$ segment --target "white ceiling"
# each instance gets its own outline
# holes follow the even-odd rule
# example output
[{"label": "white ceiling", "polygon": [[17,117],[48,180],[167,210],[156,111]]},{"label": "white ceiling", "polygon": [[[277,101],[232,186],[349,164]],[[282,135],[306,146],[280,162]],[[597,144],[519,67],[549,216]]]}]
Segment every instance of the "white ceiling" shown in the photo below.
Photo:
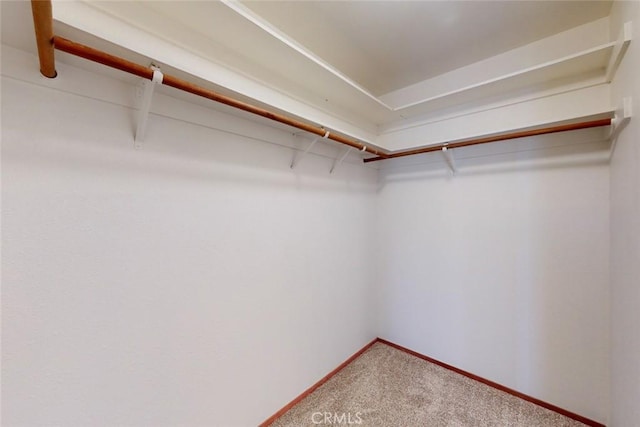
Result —
[{"label": "white ceiling", "polygon": [[611,1],[249,1],[243,3],[266,20],[329,63],[378,96],[521,46],[608,15],[611,5]]}]

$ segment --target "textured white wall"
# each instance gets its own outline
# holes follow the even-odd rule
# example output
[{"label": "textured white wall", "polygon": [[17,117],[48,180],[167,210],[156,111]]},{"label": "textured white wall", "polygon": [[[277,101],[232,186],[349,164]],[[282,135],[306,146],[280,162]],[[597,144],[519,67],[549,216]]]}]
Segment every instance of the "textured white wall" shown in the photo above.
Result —
[{"label": "textured white wall", "polygon": [[[609,275],[609,174],[596,143],[563,151],[561,161],[524,166],[518,159],[491,155],[483,169],[481,160],[459,161],[462,172],[451,180],[438,163],[382,172],[379,195],[375,196],[375,171],[346,163],[336,176],[327,175],[331,159],[309,156],[296,173],[287,169],[292,153],[285,148],[159,115],[214,123],[257,138],[285,141],[291,135],[163,96],[156,98],[144,150],[132,150],[133,112],[120,104],[129,102],[132,87],[68,67],[55,81],[34,84],[35,57],[2,62],[11,71],[2,80],[3,422],[8,425],[60,424],[65,425],[256,425],[377,335],[595,419],[608,420]],[[613,425],[628,425],[637,415],[637,362],[638,245],[637,160],[637,127],[629,127],[621,137],[612,172],[613,388]],[[616,87],[638,86],[626,57]],[[376,257],[380,267],[377,281],[370,263]],[[635,5],[623,14],[638,13]],[[374,296],[369,286],[379,283]],[[488,147],[475,154],[491,154]]]},{"label": "textured white wall", "polygon": [[[55,81],[38,81],[50,89],[20,80],[36,80],[36,57],[23,64],[12,56],[10,77],[2,77],[2,220],[3,426],[193,425],[245,426],[258,424],[375,337],[368,302],[373,278],[368,262],[372,258],[376,171],[346,163],[335,175],[329,175],[330,159],[310,154],[295,172],[290,170],[291,149],[155,115],[151,116],[143,151],[133,150],[133,111],[123,106],[65,92],[65,85],[85,83],[85,94],[98,89],[109,97],[122,89],[122,84],[97,77],[100,84],[81,79],[83,72],[67,67]],[[246,121],[245,131],[289,139],[292,135]],[[183,103],[178,106],[185,115],[204,116],[203,108]],[[212,120],[232,122],[238,119],[207,111]]]},{"label": "textured white wall", "polygon": [[472,158],[458,161],[459,174],[451,178],[438,152],[435,163],[389,169],[381,174],[378,216],[380,263],[378,302],[380,336],[450,364],[596,420],[606,421],[608,413],[609,292],[608,288],[609,196],[608,169],[602,143],[586,144],[594,151],[571,155],[559,149],[551,149],[548,158],[535,159],[536,153]]},{"label": "textured white wall", "polygon": [[612,407],[611,426],[616,427],[638,425],[640,418],[640,307],[640,126],[639,122],[640,96],[640,2],[615,1],[612,10],[612,37],[617,37],[617,31],[624,22],[633,21],[634,37],[612,85],[612,102],[614,106],[620,105],[622,97],[632,97],[635,111],[632,119],[619,135],[611,164],[611,300],[612,326],[611,373],[611,395]]}]

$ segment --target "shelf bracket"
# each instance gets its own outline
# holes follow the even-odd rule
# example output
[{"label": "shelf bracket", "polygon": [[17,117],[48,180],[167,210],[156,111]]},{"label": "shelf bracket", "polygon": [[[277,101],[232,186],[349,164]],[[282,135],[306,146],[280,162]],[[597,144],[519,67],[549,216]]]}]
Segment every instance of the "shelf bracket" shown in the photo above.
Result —
[{"label": "shelf bracket", "polygon": [[447,163],[451,170],[452,174],[456,174],[457,170],[452,150],[448,150],[446,146],[443,146],[441,150],[442,153]]},{"label": "shelf bracket", "polygon": [[330,170],[330,174],[333,174],[341,165],[348,155],[352,149],[354,147],[348,147],[334,162]]},{"label": "shelf bracket", "polygon": [[610,141],[610,157],[613,155],[618,137],[622,129],[627,125],[631,118],[633,113],[632,98],[630,97],[623,98],[620,107],[616,111],[615,117],[612,119],[611,123],[610,132],[608,138]]},{"label": "shelf bracket", "polygon": [[625,54],[632,39],[632,22],[630,21],[624,24],[611,54],[606,70],[606,80],[609,84],[613,79],[618,68]]},{"label": "shelf bracket", "polygon": [[[298,155],[299,154],[295,153],[289,168],[294,169],[309,152],[313,147],[320,139],[321,137],[318,135],[302,153]],[[330,132],[326,131],[324,136],[322,136],[323,139],[327,139],[329,136]]]},{"label": "shelf bracket", "polygon": [[142,148],[142,142],[144,139],[146,132],[146,127],[154,90],[156,86],[162,84],[163,76],[158,67],[152,65],[153,72],[153,76],[151,80],[145,80],[141,103],[137,119],[137,126],[134,138],[134,144],[136,149]]}]

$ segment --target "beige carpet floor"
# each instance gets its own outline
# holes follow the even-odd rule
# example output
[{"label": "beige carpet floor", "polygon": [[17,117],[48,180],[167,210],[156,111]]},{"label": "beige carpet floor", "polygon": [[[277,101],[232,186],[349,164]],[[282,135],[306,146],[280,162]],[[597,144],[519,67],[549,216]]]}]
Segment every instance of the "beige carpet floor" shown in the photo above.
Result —
[{"label": "beige carpet floor", "polygon": [[341,425],[381,427],[452,426],[560,426],[565,427],[584,426],[584,424],[508,394],[386,345],[378,342],[307,397],[274,422],[273,427],[293,427],[327,425]]}]

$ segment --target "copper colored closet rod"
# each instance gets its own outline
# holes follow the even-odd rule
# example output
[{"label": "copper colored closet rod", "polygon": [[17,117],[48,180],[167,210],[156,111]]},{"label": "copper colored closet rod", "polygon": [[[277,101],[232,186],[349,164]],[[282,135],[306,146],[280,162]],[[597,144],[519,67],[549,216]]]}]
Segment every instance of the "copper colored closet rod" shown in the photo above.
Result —
[{"label": "copper colored closet rod", "polygon": [[[303,122],[287,116],[261,108],[199,86],[174,76],[164,74],[162,84],[184,91],[294,127],[319,136],[326,136],[333,141],[376,155],[363,161],[369,162],[418,154],[441,150],[443,147],[454,148],[524,137],[586,128],[610,125],[611,119],[599,120],[513,133],[464,141],[441,144],[417,149],[413,149],[391,153],[370,147],[364,144],[327,131],[322,127]],[[153,79],[153,69],[78,43],[54,35],[53,30],[52,5],[50,0],[31,0],[41,73],[48,78],[56,78],[54,48],[149,80]]]},{"label": "copper colored closet rod", "polygon": [[370,162],[431,152],[436,151],[440,151],[444,148],[450,149],[501,141],[526,137],[555,133],[588,128],[607,126],[611,124],[611,118],[602,119],[571,124],[543,128],[516,132],[485,137],[448,143],[441,143],[436,145],[420,148],[390,153],[385,157],[380,156],[363,159],[365,163]]}]

